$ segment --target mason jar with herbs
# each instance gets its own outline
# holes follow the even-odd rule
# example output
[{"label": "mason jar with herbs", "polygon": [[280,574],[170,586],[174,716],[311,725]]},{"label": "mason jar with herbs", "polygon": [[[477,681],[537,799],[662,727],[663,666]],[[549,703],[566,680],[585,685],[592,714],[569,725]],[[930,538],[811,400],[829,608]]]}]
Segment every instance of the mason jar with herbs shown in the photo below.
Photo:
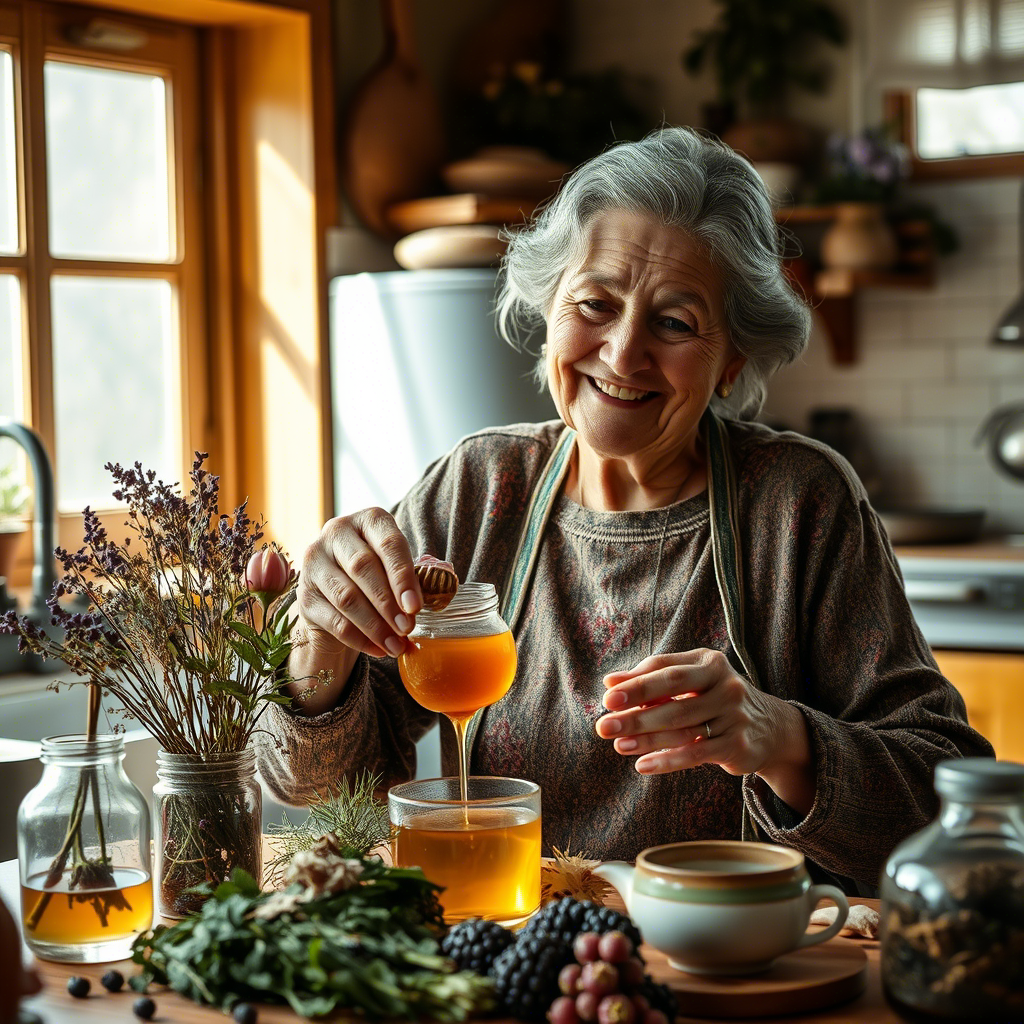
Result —
[{"label": "mason jar with herbs", "polygon": [[1024,1020],[1024,765],[977,758],[939,762],[933,780],[941,801],[938,819],[897,847],[886,864],[881,886],[881,974],[886,999],[901,1016],[912,1021]]},{"label": "mason jar with herbs", "polygon": [[240,751],[198,755],[159,752],[157,759],[157,783],[154,789],[154,807],[158,831],[155,862],[159,914],[169,918],[181,918],[198,911],[209,895],[195,892],[193,887],[205,885],[214,887],[229,878],[234,868],[242,868],[258,881],[261,877],[262,853],[262,795],[256,776],[255,754],[251,748]]}]

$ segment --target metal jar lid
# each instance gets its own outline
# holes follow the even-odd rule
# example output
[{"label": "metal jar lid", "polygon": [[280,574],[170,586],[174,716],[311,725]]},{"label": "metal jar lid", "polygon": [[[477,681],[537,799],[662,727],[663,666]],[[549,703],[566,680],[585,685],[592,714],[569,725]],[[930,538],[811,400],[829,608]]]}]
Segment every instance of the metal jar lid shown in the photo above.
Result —
[{"label": "metal jar lid", "polygon": [[937,794],[953,799],[968,800],[990,797],[1019,797],[1024,800],[1024,764],[1006,761],[996,761],[984,758],[967,758],[942,761],[936,766],[934,784]]}]

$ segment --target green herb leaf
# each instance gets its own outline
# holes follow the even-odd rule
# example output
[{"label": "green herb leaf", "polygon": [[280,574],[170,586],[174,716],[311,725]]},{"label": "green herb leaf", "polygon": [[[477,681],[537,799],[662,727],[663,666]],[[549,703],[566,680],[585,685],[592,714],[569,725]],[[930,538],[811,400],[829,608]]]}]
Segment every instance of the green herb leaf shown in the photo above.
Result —
[{"label": "green herb leaf", "polygon": [[493,984],[489,978],[453,969],[453,963],[439,953],[438,938],[444,928],[436,896],[439,889],[418,870],[387,867],[379,858],[361,858],[362,873],[355,887],[299,904],[297,909],[270,919],[257,919],[252,912],[272,895],[261,891],[252,877],[237,869],[202,906],[201,912],[170,927],[160,926],[135,940],[131,957],[143,970],[129,981],[134,991],[144,991],[149,983],[163,984],[195,1001],[229,1010],[239,1001],[285,1003],[303,1017],[323,1016],[342,1010],[357,1011],[374,1020],[385,1017],[429,1018],[441,1021],[463,1021],[471,1014],[494,1008]]}]

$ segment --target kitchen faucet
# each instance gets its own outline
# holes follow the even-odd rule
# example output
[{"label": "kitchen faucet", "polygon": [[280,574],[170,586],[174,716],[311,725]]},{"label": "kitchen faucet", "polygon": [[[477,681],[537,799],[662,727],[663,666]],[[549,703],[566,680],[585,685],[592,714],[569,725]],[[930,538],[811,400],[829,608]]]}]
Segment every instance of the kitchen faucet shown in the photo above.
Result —
[{"label": "kitchen faucet", "polygon": [[[31,465],[34,477],[33,547],[34,555],[31,602],[27,614],[36,624],[47,628],[51,616],[46,602],[51,596],[56,580],[53,552],[55,544],[55,511],[54,482],[50,459],[38,435],[26,425],[0,417],[0,437],[9,437],[23,448]],[[39,656],[16,656],[17,637],[0,635],[0,671],[20,667],[35,671],[45,671],[47,667]],[[0,608],[4,609],[13,606],[13,602],[0,588]],[[3,648],[13,644],[13,649],[9,651]]]}]

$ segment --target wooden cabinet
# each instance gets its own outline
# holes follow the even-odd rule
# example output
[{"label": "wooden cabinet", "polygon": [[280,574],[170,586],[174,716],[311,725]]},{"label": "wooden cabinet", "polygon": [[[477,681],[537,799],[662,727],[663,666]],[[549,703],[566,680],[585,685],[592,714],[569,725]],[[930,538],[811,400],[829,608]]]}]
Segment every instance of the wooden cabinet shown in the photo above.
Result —
[{"label": "wooden cabinet", "polygon": [[935,650],[934,654],[940,669],[963,696],[971,725],[984,735],[994,746],[997,758],[1024,763],[1024,654],[1009,653]]}]

